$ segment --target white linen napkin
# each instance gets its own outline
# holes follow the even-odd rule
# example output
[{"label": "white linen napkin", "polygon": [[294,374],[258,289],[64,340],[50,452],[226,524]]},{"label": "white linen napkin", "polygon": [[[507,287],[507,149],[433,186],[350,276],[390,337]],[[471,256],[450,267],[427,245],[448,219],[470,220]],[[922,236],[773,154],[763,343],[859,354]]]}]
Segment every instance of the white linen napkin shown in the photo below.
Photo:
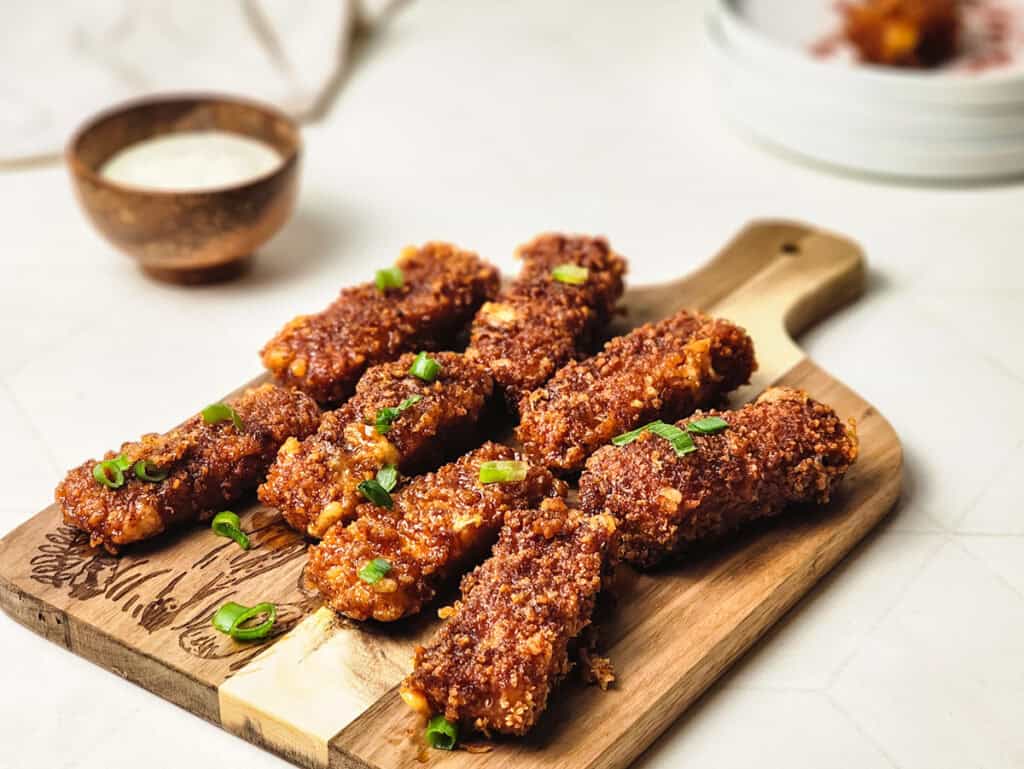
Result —
[{"label": "white linen napkin", "polygon": [[69,3],[58,0],[0,0],[0,72],[0,165],[57,156],[74,129],[90,115],[113,104],[139,96],[165,92],[212,91],[248,97],[270,103],[301,119],[319,114],[346,66],[353,36],[362,25],[374,23],[396,4],[395,0],[90,0],[85,3]]}]

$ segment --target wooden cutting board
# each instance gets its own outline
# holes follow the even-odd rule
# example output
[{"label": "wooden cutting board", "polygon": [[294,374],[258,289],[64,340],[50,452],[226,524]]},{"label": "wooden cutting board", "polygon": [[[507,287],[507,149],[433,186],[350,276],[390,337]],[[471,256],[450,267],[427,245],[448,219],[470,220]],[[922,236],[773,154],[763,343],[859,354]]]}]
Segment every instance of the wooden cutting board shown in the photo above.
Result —
[{"label": "wooden cutting board", "polygon": [[[849,240],[793,223],[763,222],[750,225],[712,261],[692,275],[674,282],[628,290],[622,328],[663,317],[682,307],[707,309],[746,326],[754,340],[760,365],[755,381],[733,399],[737,405],[773,382],[800,387],[858,423],[862,452],[829,508],[784,516],[655,575],[623,571],[616,613],[601,631],[619,678],[607,693],[569,679],[555,695],[539,728],[526,739],[498,741],[488,753],[426,751],[421,742],[423,722],[402,704],[396,686],[409,669],[412,646],[429,636],[437,622],[432,613],[395,626],[361,625],[337,618],[302,587],[306,543],[282,523],[277,513],[256,503],[236,508],[255,545],[248,552],[200,527],[138,547],[117,558],[88,549],[85,537],[61,525],[56,507],[48,507],[0,541],[0,604],[12,617],[44,637],[303,767],[418,768],[425,762],[440,768],[623,769],[893,508],[901,486],[901,447],[893,428],[867,402],[809,361],[790,338],[859,295],[866,271],[861,251]],[[280,620],[273,644],[241,645],[215,631],[208,620],[226,600],[278,603]]]}]

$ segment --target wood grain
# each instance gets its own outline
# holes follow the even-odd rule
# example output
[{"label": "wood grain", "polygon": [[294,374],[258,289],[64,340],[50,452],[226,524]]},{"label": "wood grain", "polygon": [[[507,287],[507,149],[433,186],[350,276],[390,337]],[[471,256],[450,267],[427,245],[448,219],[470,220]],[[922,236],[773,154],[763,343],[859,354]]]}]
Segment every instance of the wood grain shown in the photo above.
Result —
[{"label": "wood grain", "polygon": [[[422,766],[423,761],[447,768],[512,766],[608,769],[625,767],[891,509],[900,491],[901,445],[888,423],[864,400],[806,359],[791,337],[857,296],[863,287],[864,261],[858,248],[845,239],[790,222],[760,222],[747,228],[713,260],[686,279],[627,291],[628,316],[618,321],[618,332],[685,307],[706,308],[745,325],[753,336],[761,366],[754,383],[736,395],[737,404],[773,382],[798,386],[858,421],[862,453],[829,508],[787,515],[657,574],[622,573],[618,609],[602,631],[620,679],[608,693],[570,681],[557,693],[539,729],[524,740],[499,741],[486,753],[424,751],[420,737],[422,722],[399,701],[396,686],[407,671],[413,646],[431,633],[437,622],[429,614],[396,626],[358,625],[318,609],[318,600],[302,588],[306,543],[283,524],[276,513],[255,503],[238,510],[255,546],[247,553],[199,528],[137,548],[117,559],[88,549],[85,538],[61,526],[52,505],[0,541],[0,605],[13,617],[41,635],[302,766],[377,769]],[[276,642],[255,647],[232,642],[209,627],[209,616],[225,600],[278,602],[281,610]]]}]

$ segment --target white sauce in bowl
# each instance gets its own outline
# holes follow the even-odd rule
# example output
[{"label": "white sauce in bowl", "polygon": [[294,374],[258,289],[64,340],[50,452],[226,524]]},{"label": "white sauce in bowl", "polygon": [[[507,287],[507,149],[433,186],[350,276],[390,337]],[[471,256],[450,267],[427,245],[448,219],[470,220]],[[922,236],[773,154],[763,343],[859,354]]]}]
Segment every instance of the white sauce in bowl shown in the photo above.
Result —
[{"label": "white sauce in bowl", "polygon": [[196,131],[161,135],[132,144],[114,154],[100,169],[101,176],[115,183],[164,191],[196,191],[240,185],[271,172],[281,165],[283,159],[276,149],[266,143],[234,133],[219,131]]}]

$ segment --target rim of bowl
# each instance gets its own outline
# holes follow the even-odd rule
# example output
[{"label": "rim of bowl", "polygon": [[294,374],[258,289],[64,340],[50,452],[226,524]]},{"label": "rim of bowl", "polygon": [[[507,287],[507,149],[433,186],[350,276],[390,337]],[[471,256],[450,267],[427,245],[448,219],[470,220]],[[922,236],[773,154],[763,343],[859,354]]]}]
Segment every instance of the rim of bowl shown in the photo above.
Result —
[{"label": "rim of bowl", "polygon": [[1012,69],[990,72],[981,77],[974,76],[931,73],[932,77],[923,77],[920,72],[907,72],[897,68],[874,65],[861,65],[854,67],[830,66],[761,32],[740,9],[738,0],[715,0],[711,12],[721,20],[725,37],[743,46],[750,55],[768,55],[778,65],[798,67],[806,74],[814,73],[816,78],[831,78],[833,82],[844,81],[850,85],[873,86],[886,90],[877,93],[906,98],[944,102],[965,99],[975,106],[1020,103],[1024,100],[1024,70]]},{"label": "rim of bowl", "polygon": [[[257,100],[214,92],[190,92],[184,91],[137,97],[111,105],[85,119],[74,131],[68,140],[63,153],[65,161],[76,175],[87,177],[91,182],[127,192],[163,197],[190,195],[204,195],[241,190],[268,180],[279,174],[299,157],[304,147],[299,122],[276,107]],[[282,153],[280,162],[271,170],[240,183],[215,186],[186,190],[173,190],[132,185],[114,181],[96,172],[79,157],[78,146],[82,139],[99,124],[115,116],[141,107],[175,102],[220,102],[264,112],[288,124],[292,130],[295,138],[294,143],[287,153]]]}]

